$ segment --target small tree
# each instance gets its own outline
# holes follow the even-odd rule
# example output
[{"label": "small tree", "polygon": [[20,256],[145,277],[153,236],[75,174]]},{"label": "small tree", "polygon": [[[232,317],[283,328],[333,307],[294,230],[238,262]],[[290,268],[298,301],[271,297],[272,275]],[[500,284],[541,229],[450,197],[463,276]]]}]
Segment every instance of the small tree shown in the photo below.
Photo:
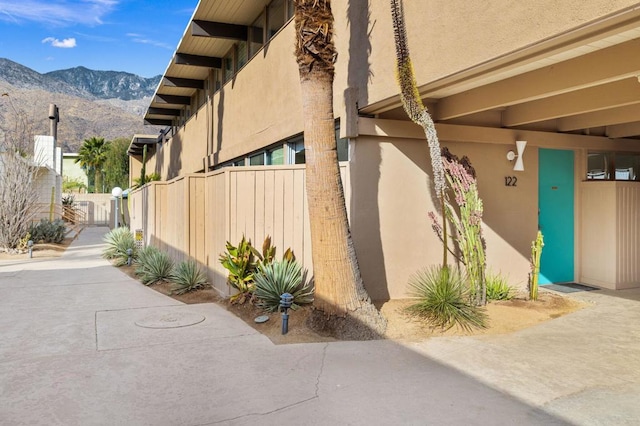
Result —
[{"label": "small tree", "polygon": [[6,103],[9,107],[5,126],[0,128],[0,251],[12,251],[24,244],[32,221],[36,213],[37,191],[35,183],[38,171],[37,165],[33,159],[31,142],[33,141],[33,124],[25,112],[15,108],[8,94],[1,95],[8,98]]},{"label": "small tree", "polygon": [[109,142],[105,156],[106,158],[104,164],[104,181],[107,189],[116,187],[127,188],[129,187],[129,158],[127,152],[129,144],[129,140],[125,138],[118,138]]},{"label": "small tree", "polygon": [[108,144],[102,137],[93,137],[89,139],[85,139],[78,153],[78,158],[74,161],[80,164],[90,174],[94,176],[95,188],[95,192],[101,193],[104,192],[103,177],[103,169],[106,159]]}]

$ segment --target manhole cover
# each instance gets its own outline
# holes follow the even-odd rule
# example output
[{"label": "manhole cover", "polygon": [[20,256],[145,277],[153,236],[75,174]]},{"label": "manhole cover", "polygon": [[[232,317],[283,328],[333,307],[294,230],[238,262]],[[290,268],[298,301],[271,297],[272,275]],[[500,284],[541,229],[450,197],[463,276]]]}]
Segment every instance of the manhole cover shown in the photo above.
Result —
[{"label": "manhole cover", "polygon": [[263,315],[255,318],[254,321],[257,323],[263,323],[269,320],[269,316],[265,315]]},{"label": "manhole cover", "polygon": [[136,325],[141,327],[158,329],[175,328],[190,326],[203,322],[205,318],[203,315],[191,313],[167,313],[165,314],[158,314],[149,316],[135,322]]}]

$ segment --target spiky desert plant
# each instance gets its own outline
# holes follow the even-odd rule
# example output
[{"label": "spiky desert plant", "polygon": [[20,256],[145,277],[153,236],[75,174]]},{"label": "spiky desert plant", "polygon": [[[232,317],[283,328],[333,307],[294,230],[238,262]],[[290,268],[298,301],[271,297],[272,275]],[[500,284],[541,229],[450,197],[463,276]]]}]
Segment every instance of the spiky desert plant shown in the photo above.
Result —
[{"label": "spiky desert plant", "polygon": [[530,275],[529,284],[529,298],[535,301],[538,297],[538,284],[540,269],[540,262],[542,250],[544,245],[543,234],[538,230],[536,239],[532,243],[531,266],[532,271]]},{"label": "spiky desert plant", "polygon": [[172,279],[172,274],[174,266],[174,262],[168,254],[152,246],[148,246],[139,251],[136,263],[136,271],[134,271],[144,285],[151,285],[160,281],[168,281]]},{"label": "spiky desert plant", "polygon": [[[455,243],[461,256],[459,260],[464,264],[468,276],[471,295],[474,304],[481,306],[486,304],[486,286],[485,282],[486,268],[485,243],[482,231],[483,202],[479,195],[475,170],[466,156],[459,158],[446,148],[442,148],[442,157],[448,183],[455,202],[455,207],[446,196],[443,200],[446,219],[452,223],[453,231],[451,238]],[[444,236],[447,230],[441,227],[433,212],[428,213],[433,222],[433,228],[446,245],[448,239]]]},{"label": "spiky desert plant", "polygon": [[197,264],[194,260],[190,259],[191,260],[180,262],[174,269],[172,275],[172,280],[173,284],[172,289],[172,293],[178,295],[206,287],[207,283],[207,276],[202,272]]},{"label": "spiky desert plant", "polygon": [[103,258],[114,260],[115,266],[122,266],[126,264],[128,260],[128,255],[127,250],[132,249],[132,256],[135,260],[137,253],[134,236],[127,227],[120,227],[112,230],[105,235],[103,239],[107,246],[103,251]]},{"label": "spiky desert plant", "polygon": [[256,305],[268,311],[276,311],[279,306],[281,295],[284,293],[290,293],[293,297],[292,309],[297,309],[299,305],[312,303],[314,289],[312,283],[306,281],[306,272],[296,260],[286,260],[279,261],[275,261],[261,267],[254,277],[255,290],[254,294],[258,300]]},{"label": "spiky desert plant", "polygon": [[418,301],[407,308],[408,313],[424,319],[433,327],[447,330],[456,325],[464,330],[468,331],[474,328],[486,328],[486,315],[483,309],[469,303],[469,290],[464,276],[456,267],[435,265],[419,271],[409,279],[410,291],[408,295]]},{"label": "spiky desert plant", "polygon": [[499,273],[495,273],[491,271],[486,274],[486,296],[488,300],[509,300],[513,297],[514,291],[513,287],[510,286],[505,276]]}]

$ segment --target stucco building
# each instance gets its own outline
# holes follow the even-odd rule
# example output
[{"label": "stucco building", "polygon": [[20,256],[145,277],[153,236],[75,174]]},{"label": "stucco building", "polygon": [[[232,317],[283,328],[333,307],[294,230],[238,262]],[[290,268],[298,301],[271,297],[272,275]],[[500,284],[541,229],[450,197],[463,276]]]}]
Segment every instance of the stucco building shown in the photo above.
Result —
[{"label": "stucco building", "polygon": [[[409,42],[420,92],[434,119],[442,145],[458,156],[467,155],[476,169],[480,193],[484,201],[484,227],[489,268],[507,275],[512,285],[526,286],[532,242],[539,227],[545,235],[541,278],[547,282],[575,282],[616,289],[640,286],[640,7],[640,3],[622,0],[483,2],[428,0],[404,2]],[[132,178],[140,175],[143,145],[148,147],[147,173],[157,172],[163,178],[131,196],[132,227],[143,229],[146,242],[162,246],[178,257],[192,256],[205,266],[216,288],[225,293],[225,272],[216,261],[226,239],[236,243],[244,233],[258,243],[269,233],[281,251],[291,246],[308,268],[311,264],[304,190],[304,144],[299,77],[294,55],[293,1],[282,0],[200,0],[146,113],[146,123],[167,127],[161,135],[134,137],[130,149]],[[427,212],[437,210],[431,190],[428,147],[422,129],[409,121],[401,107],[394,73],[395,53],[389,1],[332,0],[337,55],[334,100],[339,151],[351,226],[365,285],[373,299],[404,298],[407,278],[419,268],[441,261],[441,245],[431,228]],[[517,152],[516,141],[527,141],[520,158],[524,170],[515,170],[509,151]]]}]

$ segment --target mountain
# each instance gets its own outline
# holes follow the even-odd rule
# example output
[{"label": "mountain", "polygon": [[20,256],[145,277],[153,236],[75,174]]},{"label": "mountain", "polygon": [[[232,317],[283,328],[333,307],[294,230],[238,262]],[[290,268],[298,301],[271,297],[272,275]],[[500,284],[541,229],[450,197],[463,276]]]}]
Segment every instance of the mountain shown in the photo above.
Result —
[{"label": "mountain", "polygon": [[44,77],[49,77],[68,84],[71,86],[87,92],[99,99],[111,99],[132,100],[152,96],[161,78],[161,75],[151,78],[145,78],[131,73],[111,71],[96,71],[88,69],[84,67],[76,67],[70,69],[55,71],[44,74]]},{"label": "mountain", "polygon": [[58,139],[65,152],[74,152],[78,150],[84,139],[96,136],[109,140],[121,137],[129,138],[136,133],[157,133],[160,128],[153,126],[144,126],[142,118],[161,76],[146,78],[124,72],[91,70],[84,67],[79,67],[42,74],[22,65],[7,59],[0,58],[0,93],[6,93],[10,96],[0,98],[0,129],[10,127],[16,111],[24,112],[32,123],[36,134],[49,134],[48,110],[51,103],[57,104],[59,110]]}]

